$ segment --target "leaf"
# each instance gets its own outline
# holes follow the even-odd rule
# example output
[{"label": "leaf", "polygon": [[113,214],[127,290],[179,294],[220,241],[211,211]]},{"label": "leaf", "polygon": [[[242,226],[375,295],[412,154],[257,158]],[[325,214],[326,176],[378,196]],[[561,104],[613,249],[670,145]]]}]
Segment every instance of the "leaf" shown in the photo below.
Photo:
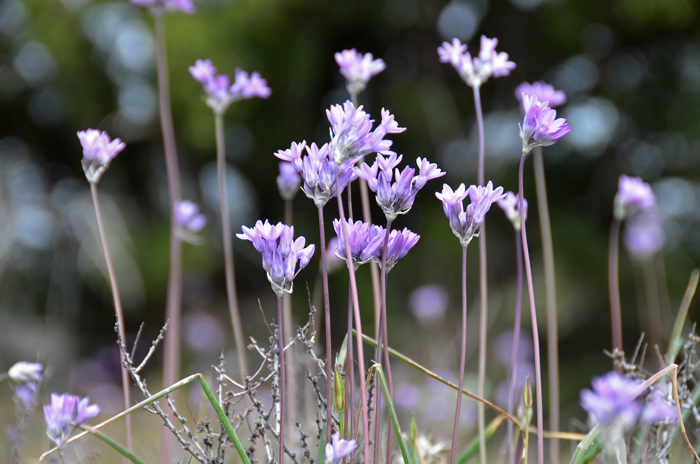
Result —
[{"label": "leaf", "polygon": [[405,464],[412,464],[412,461],[408,459],[408,454],[405,446],[394,406],[390,396],[386,380],[383,373],[381,366],[376,363],[372,368],[376,369],[381,386],[383,394],[389,413],[397,439],[402,455]]},{"label": "leaf", "polygon": [[599,426],[596,426],[590,431],[577,447],[571,462],[571,464],[585,464],[591,462],[601,450],[602,441],[598,436],[600,432]]},{"label": "leaf", "polygon": [[83,425],[78,427],[88,432],[104,442],[129,460],[134,464],[144,464],[143,462],[126,449],[102,433],[88,426]]},{"label": "leaf", "polygon": [[319,448],[318,450],[316,463],[319,464],[323,464],[325,461],[325,455],[326,433],[326,427],[324,424],[321,434],[319,442]]},{"label": "leaf", "polygon": [[[468,446],[462,454],[456,459],[455,464],[464,464],[473,456],[478,452],[480,442],[479,437],[476,437]],[[489,424],[484,432],[484,437],[487,442],[490,439],[506,418],[504,415],[500,415],[493,419]]]}]

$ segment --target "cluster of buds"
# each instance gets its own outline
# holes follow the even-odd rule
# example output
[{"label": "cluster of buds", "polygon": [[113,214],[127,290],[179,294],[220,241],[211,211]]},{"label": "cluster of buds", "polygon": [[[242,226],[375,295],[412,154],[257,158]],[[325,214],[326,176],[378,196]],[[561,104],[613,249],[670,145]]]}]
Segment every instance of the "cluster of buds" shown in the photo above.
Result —
[{"label": "cluster of buds", "polygon": [[107,133],[92,129],[76,133],[79,139],[83,148],[83,154],[82,165],[88,181],[94,184],[98,183],[101,177],[106,170],[113,159],[125,148],[125,144],[121,140],[117,138],[112,141]]},{"label": "cluster of buds", "polygon": [[[478,236],[485,217],[492,204],[505,197],[502,187],[498,187],[494,190],[490,180],[485,187],[472,185],[467,189],[463,183],[454,191],[445,183],[442,192],[436,192],[436,197],[442,201],[444,212],[449,221],[453,234],[459,238],[462,246],[466,248],[472,239]],[[465,210],[463,202],[469,195],[470,203]]]},{"label": "cluster of buds", "polygon": [[457,71],[464,82],[471,87],[478,88],[492,76],[496,78],[509,75],[516,66],[514,62],[509,61],[509,55],[505,52],[495,52],[498,42],[496,38],[490,39],[485,36],[481,36],[481,47],[478,57],[472,57],[467,50],[467,45],[461,43],[460,39],[454,38],[452,43],[445,42],[438,49],[438,54],[441,62],[451,64]]},{"label": "cluster of buds", "polygon": [[523,142],[523,147],[522,151],[523,155],[528,154],[535,146],[548,146],[552,145],[565,135],[571,131],[571,127],[566,123],[566,119],[562,118],[556,118],[557,114],[555,110],[551,108],[546,101],[540,101],[536,95],[530,95],[522,94],[522,102],[525,113],[524,121],[520,129],[520,136]]},{"label": "cluster of buds", "polygon": [[53,393],[51,396],[51,404],[44,406],[44,412],[47,431],[47,435],[60,449],[65,444],[73,429],[72,423],[79,426],[86,421],[96,417],[100,412],[100,407],[95,404],[89,404],[89,398],[80,398],[79,396],[66,393],[61,395]]},{"label": "cluster of buds", "polygon": [[200,244],[200,238],[196,235],[205,227],[207,220],[205,216],[200,213],[200,209],[198,205],[190,201],[185,200],[175,204],[175,218],[178,228],[178,235],[183,240],[193,244]]},{"label": "cluster of buds", "polygon": [[363,55],[354,49],[335,53],[335,59],[340,68],[340,72],[346,78],[346,87],[349,94],[354,98],[365,89],[370,79],[384,70],[387,67],[382,59],[374,59],[371,53]]}]

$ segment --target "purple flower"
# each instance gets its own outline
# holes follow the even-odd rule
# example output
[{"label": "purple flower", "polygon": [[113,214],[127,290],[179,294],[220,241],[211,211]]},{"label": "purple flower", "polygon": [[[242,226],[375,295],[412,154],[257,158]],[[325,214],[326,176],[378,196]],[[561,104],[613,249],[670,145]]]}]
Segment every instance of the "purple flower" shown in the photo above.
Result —
[{"label": "purple flower", "polygon": [[105,132],[93,129],[77,132],[77,135],[83,148],[83,154],[82,165],[87,178],[90,183],[98,183],[102,175],[116,155],[124,149],[125,145],[121,140],[117,138],[111,141],[109,135]]},{"label": "purple flower", "polygon": [[[383,244],[384,238],[384,230],[378,226],[359,221],[353,221],[350,219],[345,222],[345,226],[348,236],[348,240],[350,247],[350,252],[355,270],[361,265],[368,262],[374,258]],[[346,249],[340,220],[334,219],[333,224],[337,237],[337,248],[334,254],[341,259],[346,261]]]},{"label": "purple flower", "polygon": [[193,14],[196,12],[196,8],[191,0],[130,0],[132,4],[137,6],[151,9],[155,13],[177,11],[181,11],[188,14]]},{"label": "purple flower", "polygon": [[614,204],[614,212],[615,218],[621,221],[628,217],[632,213],[648,210],[653,210],[656,206],[656,197],[650,185],[638,177],[629,177],[624,174],[620,176],[618,184],[618,191],[615,197]]},{"label": "purple flower", "polygon": [[495,38],[490,39],[482,35],[480,52],[478,57],[473,58],[467,50],[467,46],[455,37],[451,43],[445,42],[437,49],[441,62],[451,64],[458,72],[463,80],[471,87],[478,88],[492,76],[496,78],[509,75],[516,66],[514,62],[510,61],[507,53],[494,51],[499,41]]},{"label": "purple flower", "polygon": [[[512,351],[514,339],[514,330],[506,330],[497,337],[494,346],[494,357],[499,363],[505,367],[511,366],[513,360],[512,358],[513,354]],[[524,330],[520,332],[519,345],[517,351],[517,362],[524,361],[531,361],[533,358],[533,346],[532,339],[528,332]]]},{"label": "purple flower", "polygon": [[383,139],[387,134],[400,133],[406,129],[399,127],[392,114],[387,109],[382,109],[382,122],[372,131],[374,122],[361,106],[356,107],[348,100],[342,105],[334,105],[325,112],[331,125],[330,131],[332,152],[330,157],[339,165],[348,161],[353,161],[371,153],[389,153],[393,141]]},{"label": "purple flower", "polygon": [[300,188],[302,179],[292,163],[284,161],[279,163],[279,168],[280,174],[276,179],[278,188],[280,195],[284,200],[289,201],[293,200]]},{"label": "purple flower", "polygon": [[370,53],[363,55],[357,52],[355,48],[335,53],[335,59],[340,68],[341,75],[345,76],[347,89],[351,96],[356,96],[363,91],[371,78],[384,70],[386,66],[382,59],[373,60],[373,55]]},{"label": "purple flower", "polygon": [[326,263],[328,275],[340,270],[347,268],[346,264],[344,260],[338,257],[337,253],[338,245],[338,237],[333,237],[328,243],[326,255]]},{"label": "purple flower", "polygon": [[549,146],[553,144],[566,134],[570,132],[571,128],[566,122],[566,119],[562,118],[556,119],[556,111],[547,106],[547,102],[540,102],[536,95],[529,96],[523,95],[523,105],[525,112],[524,121],[520,129],[520,136],[523,141],[523,154],[528,154],[535,146]]},{"label": "purple flower", "polygon": [[435,284],[421,286],[410,294],[409,301],[409,307],[414,316],[423,324],[436,322],[442,319],[448,307],[449,301],[449,295],[447,291],[443,286]]},{"label": "purple flower", "polygon": [[[521,227],[521,222],[519,208],[519,194],[515,194],[511,192],[507,192],[504,198],[497,201],[498,205],[504,212],[516,231],[519,231]],[[526,199],[523,200],[524,215],[524,219],[527,220],[527,214],[528,204]]]},{"label": "purple flower", "polygon": [[[401,258],[405,257],[409,250],[416,245],[420,238],[420,236],[412,232],[405,227],[402,231],[396,230],[392,230],[389,236],[386,261],[386,272],[388,273],[396,264]],[[381,245],[375,254],[374,259],[381,267],[384,244],[382,239]],[[386,234],[384,228],[380,226],[373,226],[377,228],[383,240]]]},{"label": "purple flower", "polygon": [[[236,235],[239,239],[251,241],[257,251],[262,254],[262,263],[273,290],[280,299],[285,292],[291,293],[293,289],[293,280],[301,269],[307,266],[316,248],[313,244],[305,247],[305,237],[293,239],[294,227],[279,223],[273,226],[266,219],[265,224],[258,220],[253,228],[242,227],[243,233]],[[299,269],[297,270],[297,262],[299,262]]]},{"label": "purple flower", "polygon": [[89,404],[90,398],[86,397],[79,400],[77,408],[77,415],[75,421],[76,425],[80,425],[85,422],[95,417],[100,413],[100,409],[99,405],[95,404]]},{"label": "purple flower", "polygon": [[594,377],[592,381],[593,391],[587,389],[581,390],[581,405],[588,413],[594,422],[605,425],[617,423],[625,429],[635,424],[642,408],[640,403],[632,398],[640,383],[613,371],[602,377]]},{"label": "purple flower", "polygon": [[16,383],[35,382],[42,382],[44,366],[39,363],[32,363],[23,361],[14,364],[8,371],[9,378]]},{"label": "purple flower", "polygon": [[649,396],[646,403],[641,417],[642,421],[649,423],[657,423],[662,422],[675,424],[678,423],[678,417],[676,405],[673,401],[669,401],[663,393],[659,389],[655,389]]},{"label": "purple flower", "polygon": [[[443,184],[443,192],[436,192],[436,197],[442,201],[444,211],[454,235],[458,237],[462,246],[466,247],[474,237],[478,237],[480,228],[484,221],[485,216],[492,204],[505,197],[502,186],[494,189],[490,180],[486,187],[471,185],[467,190],[462,183],[455,192],[447,184]],[[464,210],[463,201],[469,195],[470,203]]]},{"label": "purple flower", "polygon": [[217,115],[223,115],[231,104],[237,100],[255,98],[268,98],[271,93],[266,81],[256,71],[249,76],[247,72],[236,68],[235,80],[232,85],[228,75],[218,75],[210,59],[205,60],[197,60],[195,64],[188,69],[194,79],[201,83],[206,94],[205,102]]},{"label": "purple flower", "polygon": [[[416,177],[414,168],[405,167],[401,173],[398,169],[394,170],[403,157],[392,153],[386,158],[378,154],[374,163],[371,167],[365,163],[360,167],[355,169],[356,174],[367,181],[370,189],[377,194],[376,201],[382,209],[388,221],[393,221],[399,214],[405,214],[411,209],[417,193],[428,181],[446,175],[434,163],[430,163],[425,159],[417,158],[417,165],[420,171]],[[393,174],[396,180],[391,184]]]},{"label": "purple flower", "polygon": [[651,210],[634,216],[632,220],[628,222],[623,237],[623,241],[625,246],[630,254],[639,259],[645,259],[656,253],[662,249],[665,243],[665,235],[660,215],[656,210]]},{"label": "purple flower", "polygon": [[[338,195],[335,177],[336,165],[330,156],[330,146],[325,144],[319,148],[314,142],[311,146],[306,146],[306,142],[302,140],[301,144],[293,143],[290,149],[276,152],[275,156],[290,163],[301,174],[303,181],[302,189],[308,198],[312,199],[317,207],[321,208],[332,198]],[[341,193],[348,184],[357,177],[349,163],[343,163],[338,166],[338,177]],[[302,149],[307,151],[307,156],[302,157]]]},{"label": "purple flower", "polygon": [[185,200],[175,204],[175,217],[178,227],[180,238],[190,243],[199,244],[199,240],[196,236],[205,226],[207,222],[206,217],[200,213],[200,209],[198,205],[190,201]]},{"label": "purple flower", "polygon": [[523,95],[530,96],[537,96],[538,101],[547,103],[550,108],[562,105],[567,101],[565,92],[560,90],[555,90],[553,86],[540,81],[539,81],[532,84],[524,82],[516,88],[515,95],[519,102],[523,105]]},{"label": "purple flower", "polygon": [[25,410],[32,411],[37,402],[39,390],[36,383],[30,381],[28,382],[19,384],[15,388],[15,401]]},{"label": "purple flower", "polygon": [[349,440],[341,439],[338,431],[331,436],[331,442],[326,444],[325,453],[325,460],[326,464],[338,464],[356,448],[356,441],[353,439]]},{"label": "purple flower", "polygon": [[[47,435],[59,448],[63,446],[68,438],[72,430],[71,424],[74,420],[76,426],[80,425],[86,421],[96,416],[100,413],[100,409],[98,405],[89,405],[89,399],[85,398],[81,400],[79,396],[68,394],[68,393],[60,395],[52,393],[51,398],[51,405],[44,405],[44,412],[47,431]],[[77,416],[76,415],[76,407],[78,407]]]}]

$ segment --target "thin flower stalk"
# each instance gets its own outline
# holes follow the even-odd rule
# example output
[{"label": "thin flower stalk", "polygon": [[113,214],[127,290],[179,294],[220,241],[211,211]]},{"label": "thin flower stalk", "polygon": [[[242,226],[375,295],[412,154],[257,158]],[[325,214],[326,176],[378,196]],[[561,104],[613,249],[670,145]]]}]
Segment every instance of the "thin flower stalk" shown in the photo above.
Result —
[{"label": "thin flower stalk", "polygon": [[[522,292],[523,271],[522,256],[522,247],[521,238],[518,230],[516,228],[515,232],[516,254],[517,277],[516,290],[516,300],[512,354],[512,369],[508,400],[508,414],[513,414],[518,363],[520,342],[521,326]],[[514,464],[514,459],[513,426],[512,422],[508,422],[507,429],[507,434],[509,446],[509,463]]]},{"label": "thin flower stalk", "polygon": [[[332,409],[332,377],[333,379],[332,358],[331,327],[330,314],[330,306],[328,276],[326,257],[326,248],[325,229],[323,207],[318,207],[319,222],[322,277],[324,304],[324,315],[326,338],[325,336],[326,346],[326,378],[327,384],[326,407],[326,430],[331,431]],[[326,439],[326,443],[331,442],[327,432]],[[340,194],[337,198],[341,198]]]},{"label": "thin flower stalk", "polygon": [[284,448],[285,440],[284,436],[285,422],[285,383],[286,377],[285,373],[284,352],[284,341],[282,297],[278,295],[277,302],[278,329],[279,371],[280,381],[279,385],[280,391],[280,406],[279,427],[279,463],[284,464]]},{"label": "thin flower stalk", "polygon": [[[292,355],[287,359],[285,364],[287,372],[287,392],[291,398],[296,398],[298,394],[297,382],[295,374],[297,372],[296,361],[292,351]],[[293,334],[292,301],[291,294],[285,293],[283,296],[283,328],[288,337]],[[293,225],[293,199],[285,199],[284,220],[284,224]],[[293,414],[288,416],[288,422],[287,426],[292,429],[295,421],[294,417],[298,413],[298,408],[294,408]]]},{"label": "thin flower stalk", "polygon": [[[462,341],[460,355],[460,368],[459,387],[458,392],[463,391],[464,372],[466,360],[467,319],[467,248],[465,245],[462,249]],[[462,395],[458,393],[453,427],[452,444],[450,454],[450,463],[454,463],[457,446],[457,439],[461,405]]]},{"label": "thin flower stalk", "polygon": [[[614,217],[612,221],[609,239],[608,274],[609,284],[609,296],[611,312],[612,344],[613,352],[623,350],[622,322],[621,317],[621,306],[619,282],[619,251],[621,222],[618,218]],[[622,366],[614,366],[615,370],[622,373]]]},{"label": "thin flower stalk", "polygon": [[[349,291],[348,300],[348,321],[347,344],[346,373],[346,385],[345,389],[346,395],[346,404],[347,412],[346,416],[349,422],[349,427],[346,434],[347,437],[356,437],[356,424],[354,404],[355,403],[354,384],[354,347],[352,339],[352,332],[353,324],[352,297]],[[355,463],[352,451],[350,461]]]},{"label": "thin flower stalk", "polygon": [[235,268],[227,188],[226,179],[226,156],[224,126],[223,114],[215,113],[215,132],[217,152],[217,175],[220,211],[221,216],[222,238],[224,253],[226,288],[230,316],[236,347],[240,376],[243,380],[248,369],[247,368],[245,344],[240,315],[235,278]]}]

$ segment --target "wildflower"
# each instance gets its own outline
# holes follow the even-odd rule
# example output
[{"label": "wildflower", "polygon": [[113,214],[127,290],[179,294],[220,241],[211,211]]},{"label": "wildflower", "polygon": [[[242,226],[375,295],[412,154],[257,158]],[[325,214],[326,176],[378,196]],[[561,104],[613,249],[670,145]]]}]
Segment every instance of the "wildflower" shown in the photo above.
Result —
[{"label": "wildflower", "polygon": [[83,154],[82,165],[87,178],[90,183],[98,183],[102,175],[116,155],[124,149],[125,145],[121,140],[117,138],[112,141],[107,133],[93,129],[77,132],[77,134],[83,148]]},{"label": "wildflower", "polygon": [[614,204],[614,214],[615,218],[621,221],[628,217],[632,213],[653,209],[656,205],[656,197],[650,185],[638,177],[629,177],[624,174],[620,176],[618,183],[618,191],[615,197]]},{"label": "wildflower", "polygon": [[179,237],[190,243],[199,244],[200,240],[196,235],[205,227],[207,220],[205,216],[200,213],[200,209],[198,205],[190,201],[185,200],[175,204],[175,217],[178,227]]},{"label": "wildflower", "polygon": [[181,11],[187,14],[193,14],[196,12],[196,8],[191,0],[130,0],[132,4],[140,7],[149,8],[152,12],[157,13],[164,12]]},{"label": "wildflower", "polygon": [[668,400],[666,396],[658,389],[655,389],[649,397],[642,413],[642,421],[649,423],[657,423],[662,422],[675,424],[678,423],[678,418],[677,409],[674,403]]},{"label": "wildflower", "polygon": [[279,168],[280,174],[276,179],[278,188],[280,195],[284,200],[289,201],[293,200],[300,188],[302,179],[301,177],[294,167],[292,163],[283,161],[279,163]]},{"label": "wildflower", "polygon": [[[386,272],[389,272],[401,258],[405,257],[409,250],[416,245],[420,238],[420,236],[412,232],[405,227],[402,231],[396,230],[392,230],[390,234],[387,246],[386,267]],[[381,267],[384,247],[384,241],[376,253],[374,259]],[[385,231],[383,227],[379,226],[373,226],[377,228],[383,239],[385,238]]]},{"label": "wildflower", "polygon": [[[350,219],[345,221],[345,229],[348,235],[348,240],[350,247],[350,252],[355,269],[371,260],[376,256],[384,241],[384,231],[378,226],[359,221],[353,221]],[[333,222],[333,226],[337,235],[337,248],[334,254],[341,259],[346,261],[346,253],[345,242],[342,235],[343,231],[341,224],[341,220],[335,219]]]},{"label": "wildflower", "polygon": [[326,464],[338,464],[356,448],[356,441],[353,439],[349,440],[341,439],[338,431],[331,436],[331,443],[326,443],[325,456],[325,460]]},{"label": "wildflower", "polygon": [[447,291],[443,286],[436,284],[432,284],[422,286],[412,292],[409,298],[409,307],[414,316],[423,324],[436,322],[442,319],[448,307],[449,301],[449,296]]},{"label": "wildflower", "polygon": [[194,79],[201,83],[206,94],[205,103],[218,115],[223,115],[231,104],[237,100],[255,98],[268,98],[272,92],[258,72],[254,72],[250,75],[241,69],[236,69],[235,80],[232,85],[228,75],[218,75],[210,59],[206,60],[197,60],[195,64],[189,68],[190,73]]},{"label": "wildflower", "polygon": [[[519,194],[515,194],[511,192],[507,192],[504,198],[497,201],[498,205],[504,212],[516,231],[520,231],[521,226],[521,222],[519,208]],[[528,204],[526,199],[523,199],[524,217],[527,221],[527,214]]]},{"label": "wildflower", "polygon": [[492,76],[496,78],[509,75],[516,66],[514,62],[510,61],[507,53],[494,51],[499,41],[495,38],[490,39],[482,35],[479,56],[474,58],[467,51],[467,45],[461,43],[460,39],[454,38],[452,43],[445,42],[437,49],[441,62],[452,64],[466,84],[477,89]]},{"label": "wildflower", "polygon": [[[315,248],[314,244],[304,247],[306,238],[302,237],[293,240],[294,227],[279,223],[273,226],[266,219],[265,224],[258,220],[253,228],[242,226],[243,234],[236,234],[239,239],[251,241],[257,251],[262,254],[262,263],[273,290],[280,299],[284,292],[291,293],[293,289],[293,280],[301,269],[307,266],[314,252]],[[299,260],[299,270],[295,269]]]},{"label": "wildflower", "polygon": [[660,214],[655,210],[651,210],[634,216],[633,220],[628,223],[623,236],[624,243],[629,253],[639,259],[645,259],[662,249],[665,243],[665,235],[661,221]]},{"label": "wildflower", "polygon": [[581,405],[588,413],[594,422],[605,425],[618,424],[624,429],[634,425],[642,408],[641,404],[632,398],[640,383],[613,371],[602,377],[595,377],[592,381],[593,391],[587,389],[581,390]]},{"label": "wildflower", "polygon": [[566,119],[562,118],[556,119],[556,110],[551,109],[546,102],[540,102],[536,95],[528,96],[523,94],[522,100],[525,113],[524,121],[520,129],[520,136],[523,141],[523,154],[528,154],[535,146],[549,146],[553,144],[566,134],[570,132],[571,128],[566,122]]},{"label": "wildflower", "polygon": [[393,170],[403,158],[392,153],[387,159],[378,153],[374,164],[370,167],[365,163],[359,168],[354,169],[358,176],[366,180],[370,189],[377,194],[376,201],[382,209],[388,221],[393,221],[399,214],[405,214],[411,209],[417,193],[428,181],[446,175],[434,163],[430,163],[425,159],[417,158],[417,165],[420,173],[414,177],[415,169],[407,167],[401,172],[396,168],[395,173],[395,182],[391,184]]},{"label": "wildflower", "polygon": [[[86,421],[96,416],[100,413],[100,409],[98,405],[89,405],[89,398],[84,398],[81,400],[79,396],[68,394],[68,393],[60,395],[53,393],[51,396],[51,405],[44,405],[44,412],[47,429],[47,436],[60,448],[64,445],[69,436],[72,431],[71,423],[74,422],[77,427]],[[76,417],[76,407],[79,409]]]},{"label": "wildflower", "polygon": [[29,411],[33,409],[36,404],[38,399],[39,389],[36,383],[30,381],[17,385],[15,388],[15,401],[24,409]]},{"label": "wildflower", "polygon": [[9,378],[16,383],[41,382],[43,375],[44,366],[39,363],[22,362],[15,363],[8,371]]},{"label": "wildflower", "polygon": [[[445,183],[442,192],[436,192],[436,197],[443,202],[443,210],[448,219],[454,235],[458,237],[463,247],[467,246],[473,238],[478,236],[485,217],[492,204],[505,197],[502,186],[494,189],[490,180],[486,187],[473,185],[466,189],[462,183],[455,192]],[[464,210],[463,201],[469,195],[470,203]]]},{"label": "wildflower", "polygon": [[553,86],[540,81],[539,81],[532,84],[524,82],[516,88],[515,95],[519,102],[523,105],[523,95],[530,96],[536,96],[539,102],[547,102],[548,106],[551,108],[564,104],[567,100],[565,92],[560,90],[555,90]]},{"label": "wildflower", "polygon": [[372,131],[374,122],[361,106],[355,107],[349,100],[342,105],[334,105],[325,112],[331,125],[330,131],[331,141],[331,158],[339,165],[348,161],[352,161],[372,153],[388,153],[393,141],[383,139],[387,134],[400,133],[407,129],[399,127],[392,114],[387,109],[382,109],[382,122]]},{"label": "wildflower", "polygon": [[373,55],[370,53],[363,55],[357,52],[355,48],[335,53],[335,59],[340,68],[341,74],[345,77],[347,84],[347,90],[350,95],[356,96],[364,90],[371,77],[378,74],[384,70],[386,66],[382,59],[373,60]]}]

